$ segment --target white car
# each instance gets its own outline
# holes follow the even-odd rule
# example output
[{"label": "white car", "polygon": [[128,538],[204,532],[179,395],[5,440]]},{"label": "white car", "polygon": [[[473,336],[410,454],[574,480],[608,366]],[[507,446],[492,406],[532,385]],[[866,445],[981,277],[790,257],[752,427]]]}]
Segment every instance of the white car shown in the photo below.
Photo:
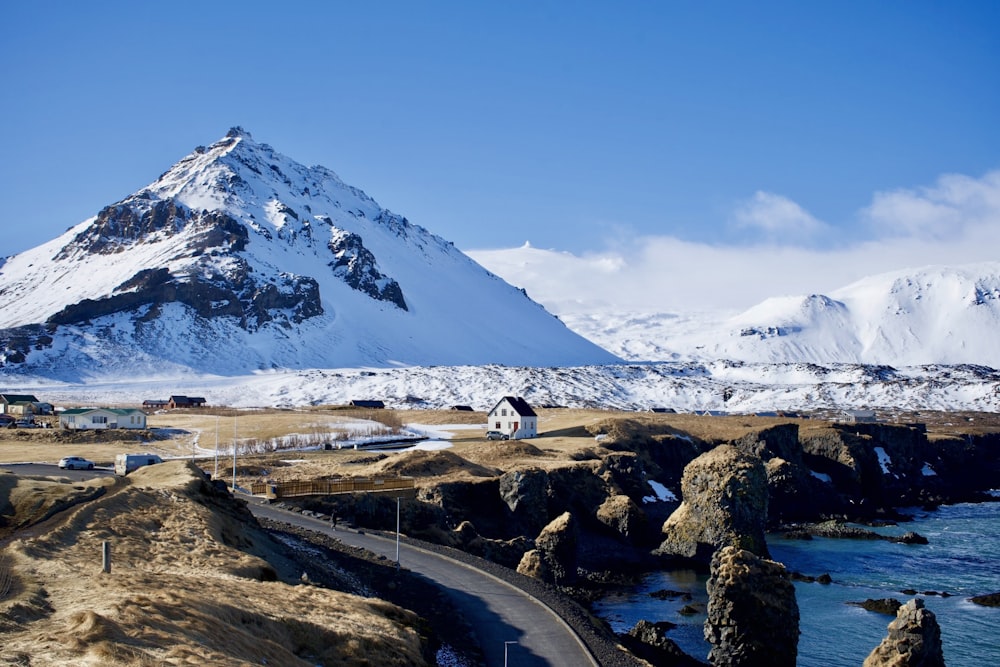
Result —
[{"label": "white car", "polygon": [[57,466],[61,469],[68,469],[70,470],[81,469],[91,470],[95,467],[93,462],[78,456],[71,456],[60,459]]}]

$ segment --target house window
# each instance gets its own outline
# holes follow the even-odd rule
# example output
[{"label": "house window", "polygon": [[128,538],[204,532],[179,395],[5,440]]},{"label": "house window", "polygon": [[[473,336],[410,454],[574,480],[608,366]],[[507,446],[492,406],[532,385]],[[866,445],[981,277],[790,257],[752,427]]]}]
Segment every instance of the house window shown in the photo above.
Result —
[{"label": "house window", "polygon": [[495,424],[495,429],[497,429],[498,430],[502,428],[501,426],[501,422],[499,421],[498,420]]},{"label": "house window", "polygon": [[505,408],[501,409],[501,416],[507,416],[507,410],[508,409]]},{"label": "house window", "polygon": [[96,415],[91,418],[92,423],[97,424],[107,424],[107,416],[101,415]]}]

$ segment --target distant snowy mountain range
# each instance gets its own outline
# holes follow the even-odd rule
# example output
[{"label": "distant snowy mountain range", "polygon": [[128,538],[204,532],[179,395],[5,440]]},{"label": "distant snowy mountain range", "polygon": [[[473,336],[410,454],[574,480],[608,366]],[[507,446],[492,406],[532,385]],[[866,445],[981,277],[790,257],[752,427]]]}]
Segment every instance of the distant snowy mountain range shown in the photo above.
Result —
[{"label": "distant snowy mountain range", "polygon": [[773,298],[731,318],[710,314],[551,314],[524,293],[480,266],[445,240],[387,210],[324,167],[304,167],[234,127],[225,138],[182,159],[150,185],[39,247],[0,261],[0,385],[4,391],[36,391],[51,400],[103,403],[132,402],[178,393],[206,395],[210,403],[248,406],[346,402],[355,398],[379,398],[394,406],[439,407],[463,403],[486,410],[500,394],[514,393],[540,405],[747,411],[837,406],[1000,410],[1000,285],[1000,263],[958,267],[932,267],[871,277],[827,295]]},{"label": "distant snowy mountain range", "polygon": [[915,366],[933,364],[975,364],[1000,368],[1000,262],[953,267],[931,267],[873,275],[829,294],[771,298],[736,316],[648,314],[560,315],[570,327],[624,359],[651,361],[678,360],[710,361],[720,359],[768,363],[796,363],[800,362]]}]

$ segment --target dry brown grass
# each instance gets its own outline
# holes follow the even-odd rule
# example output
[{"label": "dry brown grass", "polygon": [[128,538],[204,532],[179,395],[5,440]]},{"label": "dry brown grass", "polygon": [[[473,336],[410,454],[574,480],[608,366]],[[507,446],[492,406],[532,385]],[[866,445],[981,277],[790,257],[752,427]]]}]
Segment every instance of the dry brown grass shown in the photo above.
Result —
[{"label": "dry brown grass", "polygon": [[[424,665],[415,615],[383,601],[354,596],[301,583],[277,545],[239,514],[228,499],[204,495],[202,478],[183,462],[170,462],[140,470],[124,479],[108,479],[105,493],[0,542],[0,574],[9,582],[7,595],[0,597],[0,664],[63,665],[360,665]],[[0,502],[37,513],[34,501],[80,491],[55,479],[28,479],[4,486],[9,492]],[[112,544],[112,573],[101,570],[101,545],[106,540]]]},{"label": "dry brown grass", "polygon": [[[382,464],[385,454],[351,449],[316,451],[320,442],[340,442],[347,423],[367,418],[373,433],[411,423],[440,426],[473,424],[485,426],[485,413],[448,410],[361,410],[331,405],[296,409],[233,410],[229,409],[179,410],[151,415],[148,423],[156,434],[167,437],[140,443],[130,440],[61,443],[54,438],[59,429],[37,429],[12,440],[5,429],[0,429],[0,462],[23,461],[54,462],[63,456],[76,455],[94,460],[100,465],[110,465],[116,453],[148,451],[167,457],[197,457],[201,467],[215,474],[215,446],[219,443],[218,477],[232,482],[232,443],[238,440],[237,483],[243,486],[266,479],[280,481],[319,478],[357,477],[404,474],[403,469],[425,470],[424,478],[457,479],[484,474],[485,470],[523,466],[548,467],[592,457],[596,433],[621,429],[621,420],[631,420],[644,430],[691,436],[706,442],[728,442],[769,426],[793,422],[805,433],[832,428],[828,420],[746,416],[713,417],[690,414],[645,413],[582,409],[538,409],[540,437],[529,442],[486,442],[483,429],[453,428],[450,452],[469,464],[465,466],[417,453],[393,454],[398,460],[416,457],[411,464]],[[952,437],[957,433],[1000,432],[1000,414],[925,413],[891,415],[892,420],[926,422],[930,438]],[[282,439],[289,448],[275,452],[267,444]],[[314,451],[295,451],[310,446]]]}]

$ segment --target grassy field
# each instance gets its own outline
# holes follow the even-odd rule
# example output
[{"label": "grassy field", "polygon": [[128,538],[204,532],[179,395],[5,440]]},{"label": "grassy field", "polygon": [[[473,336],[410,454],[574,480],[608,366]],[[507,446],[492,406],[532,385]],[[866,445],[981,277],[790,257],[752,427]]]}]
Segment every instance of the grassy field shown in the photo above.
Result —
[{"label": "grassy field", "polygon": [[[539,437],[515,443],[485,441],[486,413],[443,410],[362,410],[337,407],[313,407],[294,410],[233,410],[221,409],[177,410],[149,415],[147,431],[135,432],[125,430],[74,432],[57,429],[0,429],[0,462],[54,462],[71,455],[86,457],[101,466],[111,466],[117,452],[152,452],[168,458],[192,458],[206,471],[231,482],[233,442],[237,443],[237,483],[244,486],[254,481],[413,474],[441,478],[485,475],[520,464],[555,465],[584,456],[584,450],[595,445],[594,433],[607,430],[613,421],[629,419],[708,442],[726,442],[763,428],[794,421],[804,432],[830,428],[829,420],[746,416],[710,416],[575,409],[539,409]],[[382,452],[335,447],[349,437],[380,435],[387,437],[411,424],[429,426],[450,433],[450,455],[409,452],[410,465],[402,468]],[[1000,414],[926,413],[893,416],[894,422],[920,421],[927,425],[930,438],[1000,431]],[[331,443],[334,449],[323,450],[324,443]],[[435,469],[426,467],[433,458]]]}]

